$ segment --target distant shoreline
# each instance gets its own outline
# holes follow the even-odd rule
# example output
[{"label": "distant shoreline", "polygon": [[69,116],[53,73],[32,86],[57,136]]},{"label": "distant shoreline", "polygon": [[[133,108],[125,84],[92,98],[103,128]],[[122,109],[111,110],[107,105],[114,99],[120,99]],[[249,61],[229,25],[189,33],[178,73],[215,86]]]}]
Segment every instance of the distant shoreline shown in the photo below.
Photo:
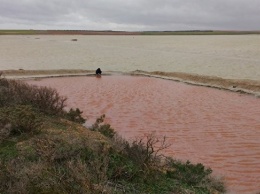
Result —
[{"label": "distant shoreline", "polygon": [[214,30],[201,30],[179,31],[132,31],[134,32],[128,31],[119,31],[105,30],[101,31],[89,30],[11,30],[5,29],[7,30],[0,30],[0,35],[241,35],[256,34],[260,34],[260,30],[258,31],[234,31]]}]

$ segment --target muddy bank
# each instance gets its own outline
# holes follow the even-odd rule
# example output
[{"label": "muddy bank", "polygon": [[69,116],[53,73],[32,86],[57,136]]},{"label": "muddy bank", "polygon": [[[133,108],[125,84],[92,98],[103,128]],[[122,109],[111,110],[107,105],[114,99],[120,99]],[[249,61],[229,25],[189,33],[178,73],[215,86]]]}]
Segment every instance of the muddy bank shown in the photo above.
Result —
[{"label": "muddy bank", "polygon": [[[115,72],[111,71],[104,73],[107,75],[123,74],[126,75],[137,75],[154,77],[163,79],[167,79],[175,81],[182,82],[194,85],[209,87],[220,89],[227,90],[235,92],[250,94],[255,96],[260,97],[260,81],[254,80],[230,79],[225,79],[220,77],[212,76],[208,76],[178,72],[161,72],[159,71],[149,72],[137,70],[132,72]],[[89,76],[94,75],[95,71],[91,70],[69,69],[65,70],[59,69],[61,70],[5,70],[1,71],[3,76],[10,78],[47,77],[53,77],[58,76],[56,77],[71,76],[78,76],[87,75]]]},{"label": "muddy bank", "polygon": [[94,73],[94,70],[90,70],[72,69],[66,69],[48,70],[28,70],[20,69],[18,70],[2,70],[3,76],[6,76],[8,78],[10,76],[17,76],[21,77],[26,76],[35,76],[46,75],[44,76],[53,75],[57,75],[74,74],[72,75],[77,74],[90,73]]},{"label": "muddy bank", "polygon": [[260,97],[260,81],[252,80],[246,80],[230,79],[226,79],[214,76],[208,76],[178,72],[162,72],[158,71],[152,72],[148,72],[137,70],[132,73],[132,75],[141,75],[154,77],[171,80],[178,81],[194,85],[204,86],[214,88],[227,90],[235,92],[250,94]]}]

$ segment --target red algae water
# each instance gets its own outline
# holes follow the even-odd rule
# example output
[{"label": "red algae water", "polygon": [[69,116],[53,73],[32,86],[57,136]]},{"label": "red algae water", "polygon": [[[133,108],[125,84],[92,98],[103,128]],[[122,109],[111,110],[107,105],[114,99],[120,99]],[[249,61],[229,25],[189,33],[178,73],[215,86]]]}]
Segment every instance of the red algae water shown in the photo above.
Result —
[{"label": "red algae water", "polygon": [[245,194],[260,192],[260,99],[252,96],[209,88],[184,84],[166,80],[144,77],[122,76],[101,76],[103,78],[89,77],[53,78],[43,79],[39,81],[27,81],[28,83],[41,86],[49,86],[57,89],[60,94],[68,97],[67,103],[68,107],[79,108],[84,111],[83,115],[88,119],[87,125],[91,125],[102,114],[106,114],[106,120],[119,134],[128,139],[132,139],[137,136],[142,136],[151,132],[155,132],[159,136],[166,136],[168,141],[171,145],[164,153],[178,159],[185,160],[189,160],[195,163],[202,163],[208,167],[212,168],[215,176],[223,176],[228,188],[228,193]]}]

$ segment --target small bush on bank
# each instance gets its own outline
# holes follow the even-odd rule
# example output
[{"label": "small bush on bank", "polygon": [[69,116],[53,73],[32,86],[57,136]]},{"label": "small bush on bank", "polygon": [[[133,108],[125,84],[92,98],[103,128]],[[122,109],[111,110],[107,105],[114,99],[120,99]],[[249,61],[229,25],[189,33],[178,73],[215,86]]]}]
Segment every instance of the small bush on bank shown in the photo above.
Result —
[{"label": "small bush on bank", "polygon": [[167,176],[171,178],[178,179],[178,181],[192,185],[195,185],[204,180],[208,175],[212,173],[212,171],[210,168],[206,168],[201,164],[193,164],[188,161],[185,163],[183,163],[179,161],[169,160],[169,162],[168,164],[170,168],[174,169],[174,171],[167,171]]},{"label": "small bush on bank", "polygon": [[23,82],[14,80],[0,79],[0,105],[1,107],[6,106],[10,106],[18,104],[26,105],[30,105],[34,107],[47,114],[59,114],[63,113],[63,110],[65,106],[66,98],[59,95],[57,91],[54,89],[46,87],[42,87],[32,86]]},{"label": "small bush on bank", "polygon": [[113,138],[114,145],[120,154],[116,153],[111,153],[110,158],[110,178],[113,180],[121,179],[126,180],[136,180],[139,176],[144,177],[151,177],[147,179],[159,178],[156,176],[161,174],[161,169],[163,166],[163,160],[164,156],[160,152],[170,146],[166,142],[166,137],[160,138],[157,137],[152,133],[145,136],[137,139],[131,142],[126,141],[116,135]]},{"label": "small bush on bank", "polygon": [[170,146],[171,145],[166,143],[166,137],[160,138],[156,137],[155,134],[152,133],[140,138],[133,141],[133,142],[126,144],[125,150],[129,157],[133,159],[135,163],[141,165],[143,169],[144,168],[148,166],[156,166],[156,164],[160,163],[163,156],[160,152]]},{"label": "small bush on bank", "polygon": [[111,138],[113,138],[116,133],[115,132],[113,128],[110,128],[112,127],[108,124],[101,124],[104,122],[105,116],[104,114],[101,116],[97,119],[96,118],[96,122],[89,128],[93,131],[97,131],[101,133],[105,136]]},{"label": "small bush on bank", "polygon": [[77,107],[75,110],[71,108],[69,112],[67,113],[65,113],[65,117],[69,120],[74,122],[82,124],[85,123],[86,119],[85,119],[80,115],[84,112],[80,111]]},{"label": "small bush on bank", "polygon": [[122,185],[124,181],[126,188],[133,186],[136,190],[145,191],[148,193],[203,193],[225,193],[225,188],[224,183],[220,180],[214,179],[210,176],[212,172],[211,168],[207,168],[201,164],[193,164],[188,161],[184,162],[176,161],[161,154],[161,151],[170,146],[166,141],[166,137],[160,138],[157,137],[152,133],[131,142],[128,142],[124,140],[116,135],[113,138],[114,146],[117,152],[110,152],[108,175],[109,180]]},{"label": "small bush on bank", "polygon": [[[9,124],[10,132],[10,133],[17,134],[27,133],[32,132],[37,130],[40,125],[41,125],[42,121],[39,115],[31,106],[25,105],[15,105],[17,106],[6,107],[0,108],[0,124],[4,127],[5,125],[5,129]],[[4,131],[3,127],[0,131]]]}]

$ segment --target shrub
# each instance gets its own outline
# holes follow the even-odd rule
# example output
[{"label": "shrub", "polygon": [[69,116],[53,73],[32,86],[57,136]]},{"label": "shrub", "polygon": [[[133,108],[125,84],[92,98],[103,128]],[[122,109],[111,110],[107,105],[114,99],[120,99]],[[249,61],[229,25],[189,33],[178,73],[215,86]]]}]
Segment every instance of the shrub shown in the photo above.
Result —
[{"label": "shrub", "polygon": [[162,160],[163,156],[160,152],[169,146],[166,142],[165,136],[163,139],[156,137],[153,133],[148,135],[134,141],[130,143],[116,135],[112,138],[115,150],[110,152],[110,158],[108,174],[109,179],[116,181],[121,180],[130,181],[145,182],[154,180],[161,176],[162,172],[161,169],[163,165]]},{"label": "shrub", "polygon": [[220,193],[225,193],[226,191],[225,185],[223,181],[220,179],[216,179],[211,177],[212,170],[210,168],[206,168],[202,163],[194,164],[190,163],[190,161],[186,161],[185,163],[168,158],[168,167],[172,170],[167,170],[167,174],[166,172],[167,177],[177,180],[178,182],[182,184],[200,188],[206,190],[211,190],[217,193],[222,192]]},{"label": "shrub", "polygon": [[42,111],[48,114],[61,114],[63,111],[64,106],[65,108],[66,97],[61,97],[55,89],[50,88],[46,87],[42,87],[38,88],[39,87],[33,87],[32,94],[34,97],[33,99],[29,99],[29,103],[30,102]]},{"label": "shrub", "polygon": [[160,152],[170,146],[166,141],[166,136],[161,139],[157,137],[152,133],[140,138],[136,140],[131,143],[127,143],[125,147],[125,150],[128,156],[134,161],[136,165],[141,165],[143,169],[146,168],[153,166],[154,167],[158,164],[160,164],[163,156]]},{"label": "shrub", "polygon": [[[0,108],[0,124],[3,126],[8,126],[9,123],[11,126],[11,133],[19,134],[24,133],[35,131],[41,124],[42,122],[40,118],[38,113],[36,113],[34,109],[30,106],[26,105],[15,105],[17,106]],[[0,129],[3,133],[4,128]]]},{"label": "shrub", "polygon": [[171,178],[178,179],[180,182],[189,184],[190,185],[196,185],[207,179],[208,177],[212,172],[213,171],[209,168],[205,168],[201,163],[195,164],[193,164],[188,161],[185,163],[183,163],[179,161],[170,160],[169,162],[169,166],[175,170],[173,171],[167,171],[167,174],[169,178]]},{"label": "shrub", "polygon": [[92,126],[90,129],[90,130],[95,131],[97,131],[101,133],[105,136],[111,138],[113,138],[116,133],[113,128],[110,128],[112,127],[108,124],[103,124],[102,126],[103,121],[104,122],[105,117],[104,113],[102,116],[100,116]]},{"label": "shrub", "polygon": [[137,174],[142,170],[138,167],[140,166],[136,166],[132,160],[125,156],[121,154],[115,152],[111,152],[109,158],[109,163],[108,174],[108,178],[111,180],[117,181],[118,180],[130,180]]},{"label": "shrub", "polygon": [[113,142],[115,150],[110,151],[110,155],[108,172],[108,179],[114,183],[112,184],[121,184],[122,188],[133,187],[141,192],[148,193],[171,193],[170,190],[174,193],[224,193],[226,189],[222,181],[211,179],[210,175],[212,171],[210,168],[206,168],[201,164],[192,164],[188,161],[185,163],[175,161],[164,156],[161,152],[164,149],[170,146],[166,141],[166,137],[160,138],[156,137],[153,132],[130,143],[115,135],[113,139]]},{"label": "shrub", "polygon": [[77,107],[74,111],[74,109],[69,109],[71,110],[67,113],[65,115],[66,118],[71,121],[82,124],[85,123],[86,119],[85,119],[80,115],[84,112],[80,111]]},{"label": "shrub", "polygon": [[35,108],[37,108],[42,112],[49,114],[59,114],[63,113],[63,109],[65,106],[66,98],[59,95],[57,91],[54,89],[46,87],[39,87],[30,85],[20,81],[13,80],[1,79],[0,82],[0,98],[1,102],[0,107],[7,106],[18,104],[27,105],[31,105]]}]

